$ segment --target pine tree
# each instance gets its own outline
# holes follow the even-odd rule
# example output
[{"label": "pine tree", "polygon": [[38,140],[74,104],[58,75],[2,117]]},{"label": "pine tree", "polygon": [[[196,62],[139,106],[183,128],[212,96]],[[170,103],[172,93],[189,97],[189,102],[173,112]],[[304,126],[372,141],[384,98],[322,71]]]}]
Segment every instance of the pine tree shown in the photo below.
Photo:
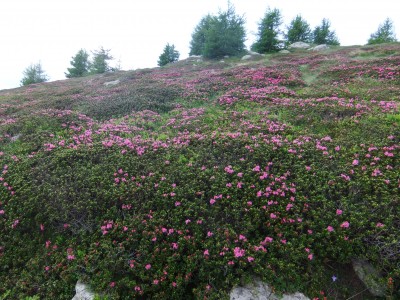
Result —
[{"label": "pine tree", "polygon": [[256,42],[251,46],[252,50],[261,53],[263,53],[279,51],[281,47],[281,42],[278,38],[280,32],[279,27],[282,23],[282,17],[279,9],[274,9],[272,10],[268,8],[268,9],[260,23],[258,27],[258,37]]},{"label": "pine tree", "polygon": [[191,48],[190,55],[202,55],[208,58],[220,58],[227,55],[232,56],[238,55],[244,52],[245,47],[244,43],[246,34],[244,27],[245,21],[243,17],[236,15],[234,7],[228,1],[228,9],[219,13],[217,16],[213,16],[209,15],[203,18],[199,24],[192,35]]},{"label": "pine tree", "polygon": [[192,34],[192,39],[190,43],[190,51],[189,55],[202,55],[203,53],[204,48],[206,40],[207,33],[210,28],[211,24],[212,16],[209,14],[204,17],[201,20],[197,26]]},{"label": "pine tree", "polygon": [[330,30],[330,21],[324,18],[322,21],[321,25],[316,27],[315,28],[312,35],[313,35],[313,43],[316,44],[340,45],[338,38],[336,36],[335,32]]},{"label": "pine tree", "polygon": [[368,41],[368,44],[377,44],[384,43],[395,42],[397,41],[395,31],[394,33],[394,29],[393,22],[388,18],[381,24],[380,24],[377,31],[371,35]]},{"label": "pine tree", "polygon": [[175,62],[179,60],[180,53],[179,55],[179,53],[176,49],[175,51],[175,47],[173,44],[171,45],[168,43],[165,47],[162,54],[159,56],[158,65],[159,66],[163,66],[169,63]]},{"label": "pine tree", "polygon": [[25,86],[31,84],[44,82],[48,81],[48,77],[47,76],[42,68],[40,61],[39,63],[30,65],[30,66],[26,68],[23,72],[24,77],[21,81],[21,86]]},{"label": "pine tree", "polygon": [[70,63],[72,66],[72,68],[67,68],[68,72],[69,73],[65,73],[66,77],[68,78],[81,77],[86,75],[89,73],[90,65],[89,58],[89,54],[84,50],[82,49],[78,51],[78,53],[71,59]]},{"label": "pine tree", "polygon": [[288,28],[287,29],[286,40],[288,44],[291,44],[297,42],[311,42],[311,29],[308,23],[299,15],[298,14],[291,22]]},{"label": "pine tree", "polygon": [[109,54],[110,50],[107,50],[102,47],[100,47],[100,49],[96,51],[92,52],[94,56],[93,55],[93,60],[90,67],[90,73],[95,74],[100,74],[114,70],[109,66],[108,61],[113,59],[113,57]]}]

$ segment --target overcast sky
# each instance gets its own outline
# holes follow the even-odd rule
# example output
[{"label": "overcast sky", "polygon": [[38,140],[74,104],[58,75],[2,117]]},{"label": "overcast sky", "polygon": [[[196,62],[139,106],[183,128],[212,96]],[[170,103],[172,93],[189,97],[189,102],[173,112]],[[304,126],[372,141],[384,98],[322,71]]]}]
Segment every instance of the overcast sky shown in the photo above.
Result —
[{"label": "overcast sky", "polygon": [[[202,17],[208,13],[217,14],[219,9],[226,10],[228,0],[0,0],[0,89],[19,87],[24,68],[39,61],[51,81],[65,79],[64,73],[70,65],[71,58],[82,48],[88,51],[96,50],[101,46],[110,50],[116,61],[120,61],[123,70],[129,70],[156,66],[158,58],[167,43],[174,44],[182,59],[188,56],[191,33]],[[231,0],[236,9],[236,13],[246,17],[247,43],[248,48],[254,41],[257,25],[266,12],[267,7],[280,9],[286,25],[299,13],[313,28],[321,23],[322,18],[328,18],[342,45],[364,45],[370,36],[387,17],[393,20],[398,40],[400,31],[400,2],[395,0]]]}]

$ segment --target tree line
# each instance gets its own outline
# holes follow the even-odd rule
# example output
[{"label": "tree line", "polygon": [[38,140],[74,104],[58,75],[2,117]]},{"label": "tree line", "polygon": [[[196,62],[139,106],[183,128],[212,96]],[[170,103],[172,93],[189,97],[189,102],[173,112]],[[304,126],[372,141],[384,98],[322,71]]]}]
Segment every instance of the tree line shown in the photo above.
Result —
[{"label": "tree line", "polygon": [[[190,43],[190,55],[199,55],[211,59],[216,59],[228,56],[237,56],[246,53],[245,42],[246,38],[245,17],[236,14],[234,6],[228,1],[228,9],[215,15],[208,14],[202,18],[193,31]],[[286,28],[282,29],[283,20],[281,10],[268,8],[258,25],[257,40],[250,46],[251,50],[260,53],[273,53],[281,50],[296,42],[304,42],[316,44],[340,45],[339,40],[328,19],[323,18],[321,24],[312,29],[309,24],[301,15],[297,15]],[[64,75],[68,78],[80,77],[114,71],[120,68],[111,68],[108,62],[113,59],[109,51],[100,46],[100,50],[92,51],[93,58],[91,60],[89,54],[85,49],[80,49],[70,62],[71,66]],[[392,21],[388,17],[379,26],[376,32],[372,33],[367,43],[369,45],[382,43],[397,42]],[[40,63],[30,65],[23,73],[24,77],[21,81],[22,86],[49,80]],[[157,62],[160,67],[178,60],[180,55],[173,44],[168,43],[164,48]]]}]

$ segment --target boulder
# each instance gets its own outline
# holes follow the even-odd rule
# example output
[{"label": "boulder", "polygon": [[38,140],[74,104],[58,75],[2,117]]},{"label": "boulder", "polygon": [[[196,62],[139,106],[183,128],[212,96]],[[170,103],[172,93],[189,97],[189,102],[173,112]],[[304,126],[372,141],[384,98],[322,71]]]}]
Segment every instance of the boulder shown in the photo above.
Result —
[{"label": "boulder", "polygon": [[366,261],[357,259],[353,259],[352,262],[353,268],[355,272],[359,278],[364,284],[371,294],[377,297],[385,297],[386,293],[386,286],[385,281],[376,268]]},{"label": "boulder", "polygon": [[114,81],[105,82],[104,85],[107,86],[111,86],[116,85],[120,83],[120,80],[118,79]]},{"label": "boulder", "polygon": [[246,55],[242,57],[241,60],[248,60],[252,59],[253,56],[251,55]]},{"label": "boulder", "polygon": [[89,286],[79,281],[78,281],[75,287],[76,294],[75,295],[72,299],[73,300],[93,300],[95,295],[90,290]]},{"label": "boulder", "polygon": [[290,45],[289,44],[289,48],[302,49],[306,49],[310,47],[310,44],[303,42],[296,42],[294,43]]},{"label": "boulder", "polygon": [[272,290],[268,285],[269,284],[264,283],[256,279],[254,283],[248,284],[243,287],[237,287],[233,289],[230,293],[230,300],[281,300],[279,299],[286,300],[311,300],[301,293],[298,292],[294,294],[285,294],[281,296],[274,294]]},{"label": "boulder", "polygon": [[321,44],[309,49],[309,50],[316,51],[323,51],[329,49],[329,46],[325,44]]},{"label": "boulder", "polygon": [[288,50],[284,49],[284,50],[279,51],[279,53],[286,54],[292,53]]}]

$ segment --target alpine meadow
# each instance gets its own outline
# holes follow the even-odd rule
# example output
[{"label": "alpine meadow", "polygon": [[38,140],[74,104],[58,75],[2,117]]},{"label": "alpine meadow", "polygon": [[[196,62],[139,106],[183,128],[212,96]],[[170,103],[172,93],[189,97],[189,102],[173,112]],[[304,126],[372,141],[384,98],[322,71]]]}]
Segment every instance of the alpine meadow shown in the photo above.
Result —
[{"label": "alpine meadow", "polygon": [[[312,299],[400,299],[400,44],[395,42],[357,46],[339,46],[336,38],[331,36],[334,43],[322,51],[289,48],[290,53],[251,54],[247,61],[235,56],[211,58],[198,55],[181,60],[166,64],[158,68],[127,71],[116,70],[99,74],[82,71],[83,77],[78,77],[70,70],[70,79],[51,82],[34,83],[0,93],[0,299],[72,299],[77,281],[89,284],[98,299],[228,299],[232,288],[260,280],[267,283],[278,295],[300,292]],[[354,261],[368,262],[377,272],[374,280],[381,295],[377,297],[358,277],[353,269]],[[217,24],[218,18],[208,15],[203,24]],[[319,36],[330,24],[325,19],[318,31]],[[81,56],[86,59],[88,54],[81,49]],[[237,27],[243,22],[233,18]],[[229,23],[229,14],[222,21]],[[242,54],[242,47],[235,47]]]}]

